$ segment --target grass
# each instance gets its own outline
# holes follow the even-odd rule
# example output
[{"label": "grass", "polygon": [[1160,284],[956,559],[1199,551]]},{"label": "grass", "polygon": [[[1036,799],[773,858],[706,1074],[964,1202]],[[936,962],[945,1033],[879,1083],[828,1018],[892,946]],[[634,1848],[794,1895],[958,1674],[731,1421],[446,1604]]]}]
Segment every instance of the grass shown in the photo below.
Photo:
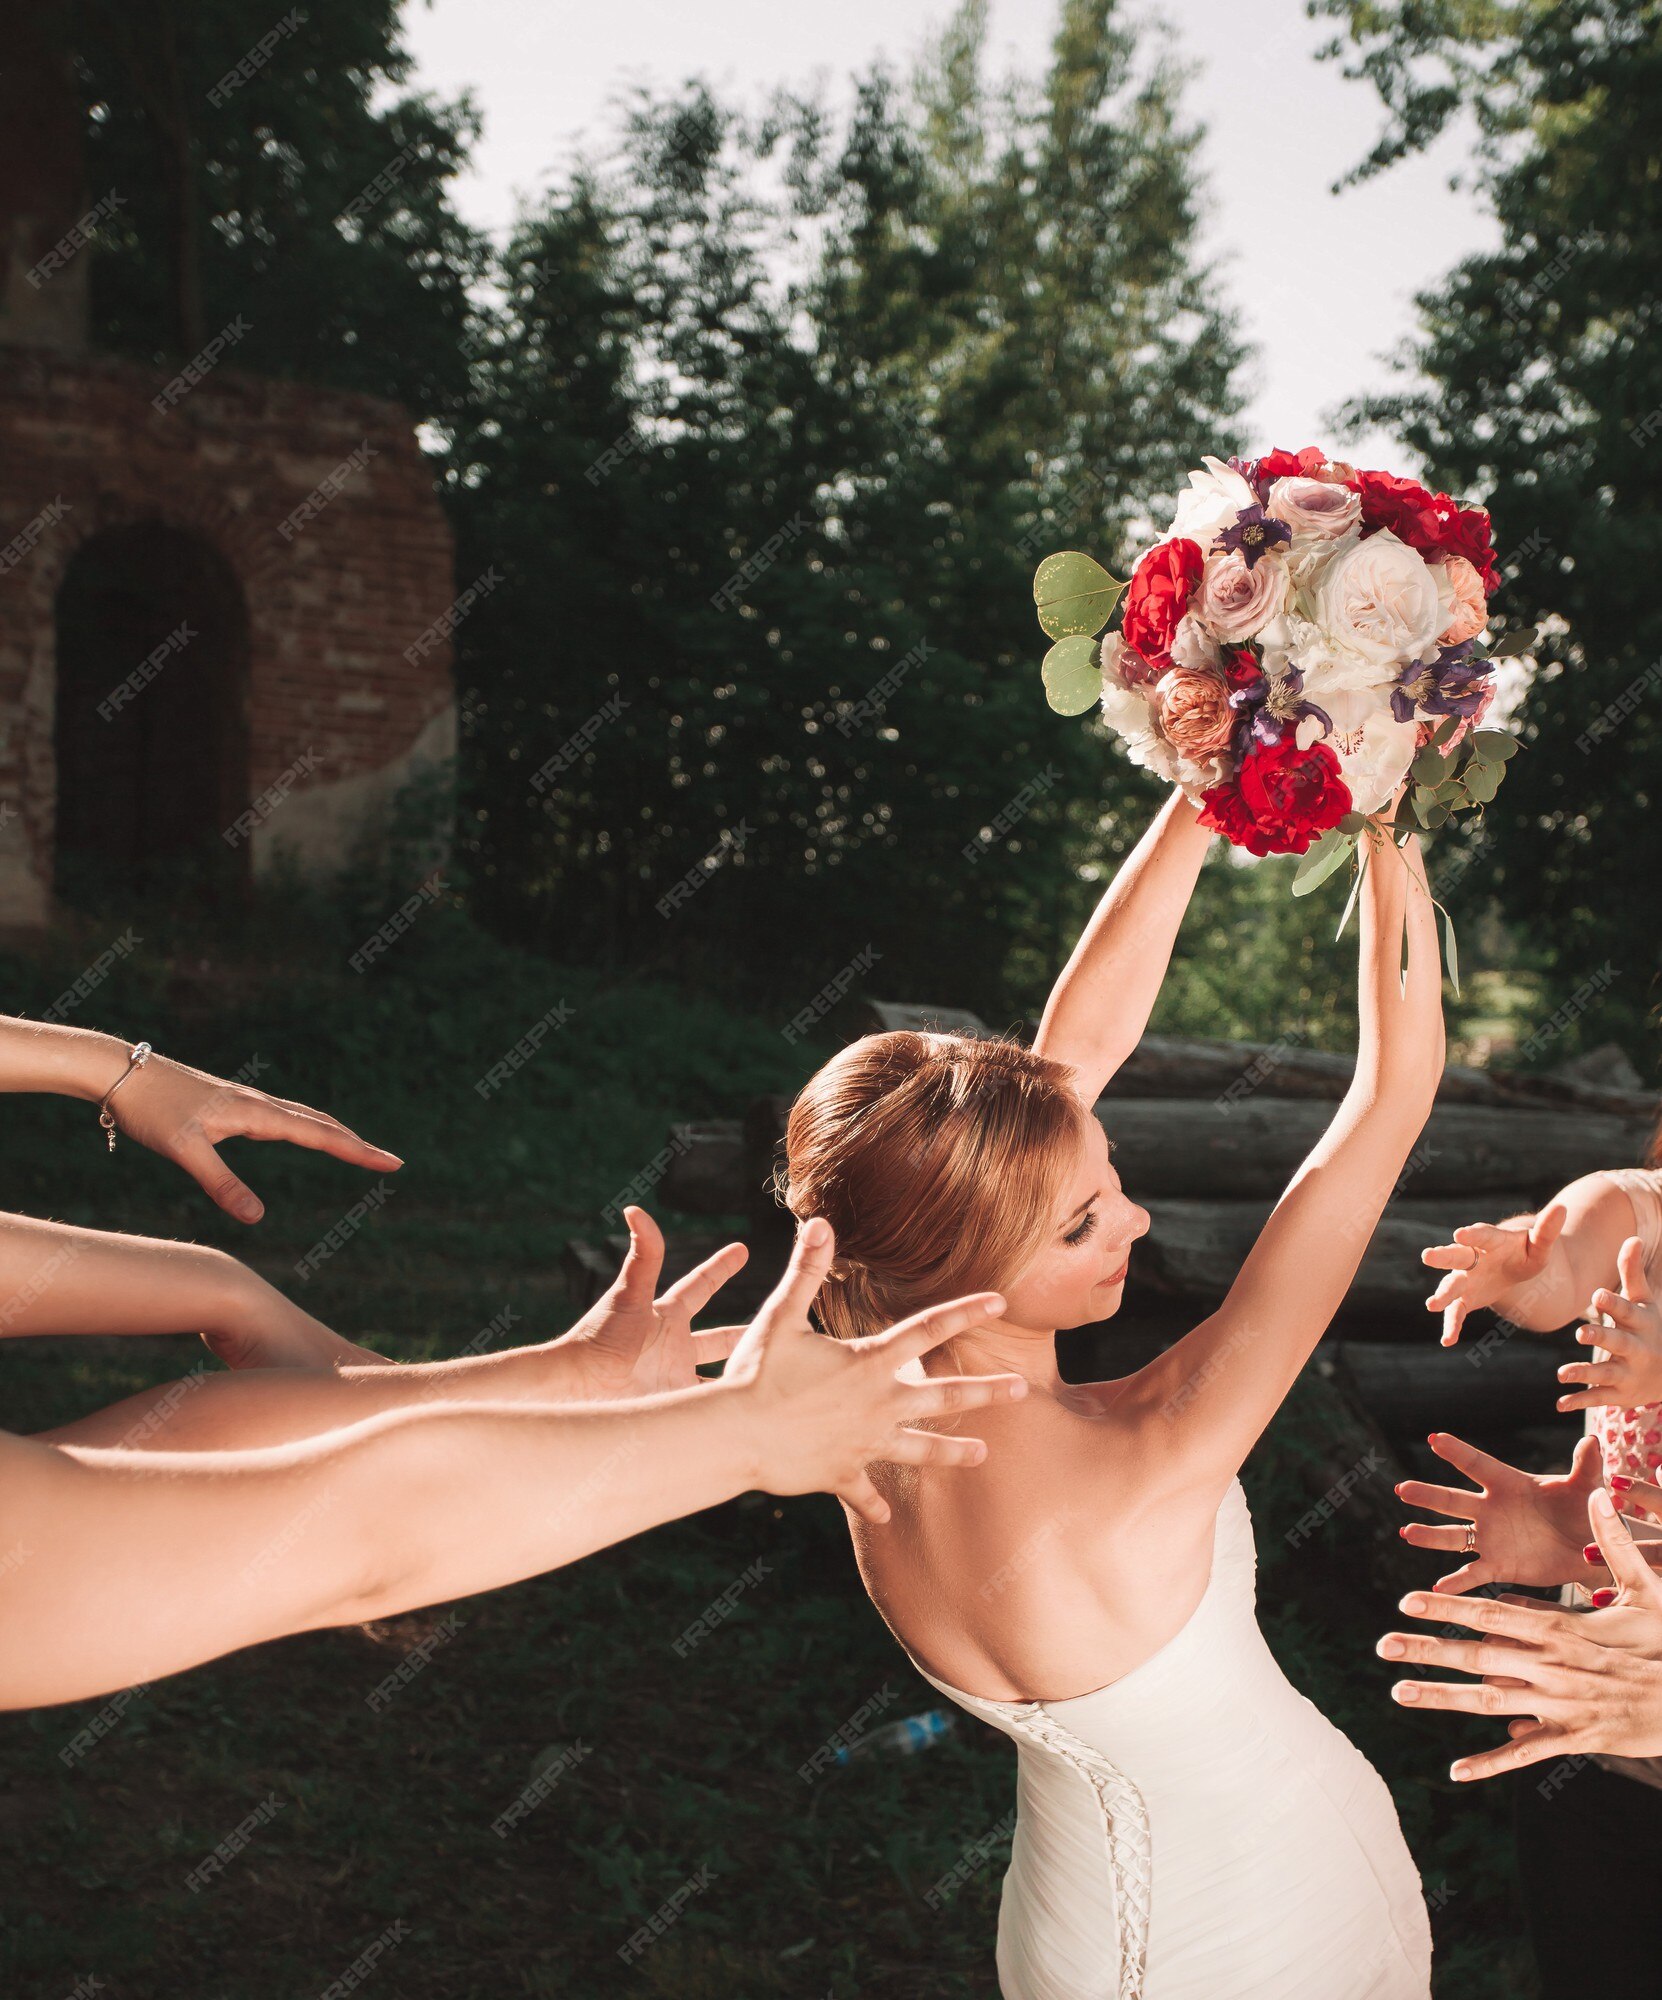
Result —
[{"label": "grass", "polygon": [[[798,1769],[863,1702],[884,1696],[891,1716],[936,1705],[863,1598],[834,1504],[751,1497],[541,1580],[378,1627],[309,1635],[223,1660],[140,1693],[80,1762],[59,1754],[104,1702],[0,1717],[0,1991],[63,2000],[89,1975],[107,2000],[305,2000],[377,1950],[364,1989],[409,2000],[512,1996],[882,1996],[882,2000],[964,2000],[989,1993],[1001,1849],[937,1912],[925,1894],[1012,1806],[1009,1746],[967,1716],[926,1756],[861,1760],[806,1785]],[[507,1304],[526,1340],[569,1322],[560,1249],[653,1154],[671,1117],[731,1113],[756,1091],[791,1088],[818,1058],[763,1021],[659,987],[614,986],[491,943],[446,909],[429,910],[371,975],[350,974],[345,956],[368,928],[300,906],[207,940],[158,918],[119,967],[77,1015],[228,1074],[259,1056],[261,1085],[329,1108],[408,1159],[384,1206],[301,1288],[291,1266],[364,1190],[362,1177],[321,1157],[247,1146],[230,1150],[270,1207],[256,1232],[223,1221],[176,1171],[128,1146],[107,1156],[86,1105],[9,1100],[0,1207],[229,1243],[343,1330],[410,1358],[454,1351]],[[1271,1643],[1292,1677],[1386,1772],[1438,1915],[1441,1995],[1496,2000],[1532,1991],[1513,1916],[1503,1798],[1447,1783],[1449,1757],[1475,1733],[1393,1709],[1373,1647],[1403,1574],[1354,1507],[1293,1550],[1283,1532],[1327,1486],[1340,1414],[1323,1382],[1308,1374],[1245,1473],[1261,1547],[1260,1599]],[[11,1428],[34,1429],[192,1365],[185,1342],[88,1340],[0,1343],[0,1397]],[[38,1013],[109,940],[89,923],[3,962],[13,1006]],[[488,1101],[474,1081],[561,999],[572,1018]],[[186,1876],[264,1802],[276,1801],[217,1877],[193,1892]],[[720,1594],[749,1573],[728,1617],[681,1657],[674,1642]],[[563,1776],[505,1837],[491,1823],[563,1755]],[[627,1964],[618,1953],[679,1892],[685,1912]],[[370,1694],[406,1660],[408,1682],[375,1707]]]}]

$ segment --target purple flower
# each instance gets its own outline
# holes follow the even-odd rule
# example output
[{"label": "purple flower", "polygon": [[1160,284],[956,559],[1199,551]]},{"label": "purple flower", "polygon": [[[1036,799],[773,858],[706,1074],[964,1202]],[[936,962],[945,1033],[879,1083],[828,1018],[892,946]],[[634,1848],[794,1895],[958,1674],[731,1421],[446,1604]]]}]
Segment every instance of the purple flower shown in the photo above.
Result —
[{"label": "purple flower", "polygon": [[1259,559],[1277,545],[1291,540],[1291,527],[1267,516],[1262,505],[1258,504],[1238,511],[1235,523],[1221,532],[1214,540],[1212,548],[1241,553],[1249,570]]},{"label": "purple flower", "polygon": [[1324,709],[1303,697],[1304,677],[1300,669],[1288,667],[1273,681],[1262,671],[1235,687],[1228,699],[1238,718],[1233,747],[1238,761],[1255,745],[1266,748],[1275,747],[1309,715],[1319,719],[1326,733],[1332,732],[1332,719]]},{"label": "purple flower", "polygon": [[1472,641],[1440,649],[1435,660],[1429,663],[1409,663],[1399,670],[1397,685],[1391,690],[1391,706],[1397,721],[1409,721],[1417,711],[1429,716],[1472,718],[1480,711],[1492,687],[1488,661],[1472,659]]}]

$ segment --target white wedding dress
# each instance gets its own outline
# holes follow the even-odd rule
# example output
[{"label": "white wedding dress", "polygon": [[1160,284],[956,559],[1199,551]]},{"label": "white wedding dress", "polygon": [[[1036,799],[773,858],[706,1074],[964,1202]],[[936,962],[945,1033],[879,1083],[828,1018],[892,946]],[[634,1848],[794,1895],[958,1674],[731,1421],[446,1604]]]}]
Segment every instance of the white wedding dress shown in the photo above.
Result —
[{"label": "white wedding dress", "polygon": [[1237,1480],[1218,1512],[1211,1577],[1202,1600],[1181,1630],[1143,1664],[1102,1690],[1060,1701],[1012,1702],[973,1697],[925,1675],[948,1698],[1012,1737],[1018,1748],[1017,1819],[998,1926],[997,1966],[1004,2000],[1425,2000],[1430,1990],[1430,1930],[1420,1884],[1385,1783],[1357,1749],[1281,1673],[1259,1629],[1255,1609],[1256,1555],[1249,1509]]}]

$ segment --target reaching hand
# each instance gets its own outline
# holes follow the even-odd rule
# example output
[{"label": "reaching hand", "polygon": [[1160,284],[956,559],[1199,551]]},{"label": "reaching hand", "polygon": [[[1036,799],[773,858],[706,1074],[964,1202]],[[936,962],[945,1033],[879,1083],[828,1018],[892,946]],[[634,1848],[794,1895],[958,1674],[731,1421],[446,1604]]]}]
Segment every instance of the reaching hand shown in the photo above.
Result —
[{"label": "reaching hand", "polygon": [[246,1223],[259,1222],[265,1210],[260,1200],[221,1160],[214,1147],[232,1137],[285,1141],[328,1153],[352,1165],[375,1171],[394,1171],[403,1164],[397,1155],[367,1143],[334,1118],[243,1084],[221,1080],[164,1057],[154,1056],[131,1073],[108,1106],[119,1131],[184,1168],[225,1212]]},{"label": "reaching hand", "polygon": [[1633,1409],[1662,1401],[1662,1315],[1652,1297],[1645,1269],[1644,1246],[1637,1236],[1624,1241],[1618,1256],[1619,1293],[1602,1287],[1594,1292],[1586,1314],[1591,1321],[1602,1315],[1611,1325],[1581,1324],[1576,1333],[1577,1342],[1606,1350],[1609,1360],[1566,1364],[1557,1371],[1561,1382],[1581,1385],[1579,1391],[1559,1397],[1557,1407],[1561,1412],[1603,1406]]},{"label": "reaching hand", "polygon": [[641,1208],[624,1210],[631,1243],[616,1281],[574,1328],[551,1345],[556,1354],[570,1354],[579,1361],[584,1391],[599,1398],[633,1397],[699,1386],[698,1364],[725,1360],[744,1328],[731,1326],[694,1334],[690,1323],[716,1293],[746,1263],[748,1252],[743,1244],[726,1245],[656,1297],[655,1293],[664,1258],[665,1242],[654,1220]]},{"label": "reaching hand", "polygon": [[812,1331],[807,1315],[833,1261],[834,1233],[822,1217],[801,1225],[786,1273],[733,1349],[723,1379],[746,1392],[758,1446],[758,1485],[775,1494],[832,1491],[863,1519],[880,1526],[890,1511],[865,1469],[874,1460],[961,1467],[981,1463],[987,1450],[982,1440],[915,1429],[924,1420],[1024,1397],[1028,1385],[1017,1375],[902,1380],[899,1370],[947,1340],[1003,1313],[1006,1304],[998,1294],[982,1294],[929,1309],[879,1334],[841,1342]]},{"label": "reaching hand", "polygon": [[1467,1627],[1482,1635],[1474,1641],[1391,1633],[1380,1640],[1380,1656],[1482,1676],[1477,1682],[1398,1682],[1392,1697],[1406,1705],[1509,1717],[1509,1744],[1459,1759],[1450,1771],[1456,1781],[1477,1780],[1553,1758],[1599,1753],[1641,1757],[1662,1755],[1662,1586],[1602,1489],[1590,1497],[1587,1518],[1617,1586],[1594,1601],[1602,1606],[1586,1613],[1557,1610],[1520,1599],[1477,1599],[1456,1604],[1415,1593],[1401,1600],[1407,1615]]},{"label": "reaching hand", "polygon": [[1428,1311],[1443,1313],[1442,1346],[1456,1345],[1468,1311],[1492,1306],[1499,1297],[1540,1275],[1568,1217],[1564,1204],[1555,1201],[1534,1217],[1520,1217],[1498,1225],[1475,1224],[1455,1229],[1453,1243],[1429,1247],[1421,1253],[1423,1264],[1448,1272],[1425,1303]]},{"label": "reaching hand", "polygon": [[[1604,1485],[1597,1441],[1586,1437],[1578,1443],[1569,1475],[1530,1475],[1446,1434],[1433,1434],[1429,1441],[1434,1452],[1476,1483],[1476,1491],[1406,1480],[1394,1489],[1405,1504],[1474,1524],[1476,1551],[1469,1561],[1437,1580],[1436,1592],[1458,1595],[1497,1581],[1541,1587],[1586,1579],[1589,1573],[1582,1554],[1585,1511],[1590,1496]],[[1416,1546],[1463,1554],[1466,1528],[1413,1522],[1400,1529],[1403,1538]]]}]

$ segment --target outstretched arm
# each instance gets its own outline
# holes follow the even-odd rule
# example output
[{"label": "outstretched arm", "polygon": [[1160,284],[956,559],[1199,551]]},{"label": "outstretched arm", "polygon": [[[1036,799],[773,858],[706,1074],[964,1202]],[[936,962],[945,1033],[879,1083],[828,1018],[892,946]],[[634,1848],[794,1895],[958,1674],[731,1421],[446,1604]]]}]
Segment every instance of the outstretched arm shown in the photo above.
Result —
[{"label": "outstretched arm", "polygon": [[[96,1030],[0,1016],[0,1092],[40,1092],[77,1097],[96,1105],[119,1083],[108,1108],[119,1130],[179,1165],[199,1183],[219,1207],[245,1223],[257,1222],[264,1213],[262,1201],[219,1159],[216,1144],[234,1136],[287,1141],[373,1171],[395,1171],[402,1163],[398,1156],[361,1139],[337,1119],[235,1080],[222,1080],[156,1053],[129,1073],[130,1044]],[[102,1144],[102,1136],[89,1118],[88,1144]]]},{"label": "outstretched arm", "polygon": [[[1445,1060],[1439,958],[1433,912],[1416,838],[1400,849],[1388,838],[1375,838],[1369,851],[1363,888],[1359,982],[1359,1051],[1353,1082],[1329,1127],[1281,1198],[1220,1309],[1124,1386],[1138,1414],[1165,1419],[1145,1427],[1166,1480],[1178,1477],[1221,1492],[1289,1390],[1341,1302],[1428,1113]],[[1405,928],[1408,964],[1401,970]]]},{"label": "outstretched arm", "polygon": [[1138,1044],[1158,997],[1176,937],[1212,836],[1199,825],[1198,810],[1176,789],[1114,877],[1051,992],[1035,1043],[1035,1050],[1073,1068],[1081,1097],[1090,1105]]},{"label": "outstretched arm", "polygon": [[195,1333],[231,1368],[330,1368],[349,1363],[374,1368],[379,1357],[342,1339],[230,1255],[202,1245],[90,1229],[15,1215],[0,1215],[0,1336]]},{"label": "outstretched arm", "polygon": [[1585,1313],[1594,1289],[1611,1286],[1621,1247],[1638,1226],[1632,1200],[1620,1183],[1599,1172],[1566,1185],[1538,1214],[1518,1216],[1497,1225],[1475,1224],[1455,1230],[1453,1243],[1425,1249],[1422,1262],[1446,1273],[1426,1302],[1428,1310],[1443,1313],[1443,1345],[1455,1344],[1468,1312],[1488,1307],[1517,1326],[1537,1331],[1555,1331]]},{"label": "outstretched arm", "polygon": [[810,1331],[806,1313],[831,1261],[831,1232],[821,1223],[805,1227],[784,1279],[738,1343],[721,1384],[607,1407],[532,1409],[484,1405],[405,1411],[271,1452],[155,1455],[57,1446],[0,1435],[0,1508],[13,1551],[0,1570],[0,1707],[69,1700],[134,1684],[280,1633],[388,1615],[528,1577],[755,1486],[779,1493],[835,1490],[869,1521],[887,1514],[864,1468],[873,1459],[972,1466],[985,1455],[980,1441],[916,1430],[918,1422],[1022,1394],[1019,1377],[903,1381],[900,1371],[924,1353],[1003,1309],[995,1294],[940,1307],[866,1341],[834,1342]]}]

